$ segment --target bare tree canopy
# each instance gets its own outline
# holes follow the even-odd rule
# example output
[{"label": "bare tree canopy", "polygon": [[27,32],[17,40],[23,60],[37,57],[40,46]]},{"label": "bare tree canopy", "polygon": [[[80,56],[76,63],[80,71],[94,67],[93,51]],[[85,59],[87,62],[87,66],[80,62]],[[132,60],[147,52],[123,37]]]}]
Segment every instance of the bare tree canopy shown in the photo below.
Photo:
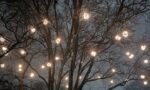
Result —
[{"label": "bare tree canopy", "polygon": [[[133,29],[134,25],[140,18],[145,19],[144,15],[148,14],[150,9],[150,0],[0,0],[0,48],[0,68],[1,66],[0,73],[1,72],[0,76],[5,77],[0,79],[0,81],[6,81],[9,87],[13,90],[29,90],[27,89],[36,90],[90,90],[87,86],[91,85],[95,85],[105,87],[98,90],[111,90],[118,88],[116,87],[125,86],[134,81],[138,81],[143,83],[143,85],[148,85],[148,81],[150,77],[149,53],[149,39],[141,35],[142,38],[138,37],[137,31]],[[97,90],[93,86],[93,90]]]}]

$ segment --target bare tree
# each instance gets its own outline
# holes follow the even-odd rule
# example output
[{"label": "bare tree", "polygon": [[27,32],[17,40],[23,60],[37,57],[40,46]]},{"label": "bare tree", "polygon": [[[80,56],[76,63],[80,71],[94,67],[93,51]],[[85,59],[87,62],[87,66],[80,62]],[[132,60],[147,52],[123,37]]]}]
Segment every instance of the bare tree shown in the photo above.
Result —
[{"label": "bare tree", "polygon": [[[130,40],[126,39],[127,37],[132,38],[129,33],[133,33],[133,31],[128,29],[128,27],[133,19],[135,20],[137,16],[149,11],[149,1],[147,0],[94,0],[43,0],[45,1],[37,0],[23,0],[9,3],[3,3],[4,11],[1,12],[1,20],[7,30],[13,34],[8,35],[8,33],[4,31],[2,34],[5,38],[9,37],[11,41],[7,40],[11,44],[7,51],[1,54],[1,58],[2,57],[11,50],[13,57],[14,58],[22,61],[24,68],[22,73],[22,77],[21,81],[20,90],[23,90],[23,84],[27,78],[23,78],[32,70],[35,72],[29,76],[33,77],[34,73],[42,79],[49,90],[61,90],[65,89],[70,90],[82,90],[84,86],[88,83],[99,80],[107,80],[111,78],[116,79],[118,82],[111,86],[106,89],[111,90],[119,86],[124,86],[128,82],[134,80],[140,80],[138,76],[140,71],[142,68],[141,64],[139,64],[139,60],[141,60],[142,55],[146,53],[144,50],[146,49],[146,45],[142,46],[144,53],[140,54],[135,58],[135,62],[123,61],[126,57],[123,58],[123,54],[120,54],[122,49],[125,49],[126,44],[133,43],[131,40],[135,40],[134,38]],[[133,59],[135,55],[130,52],[128,52],[129,59]],[[46,68],[47,72],[43,73],[39,70],[40,64],[42,69]],[[148,66],[143,68],[147,71]],[[112,79],[110,83],[115,83]],[[20,44],[20,45],[16,42],[17,40]],[[17,51],[21,48],[20,52]],[[21,54],[21,57],[17,55]],[[6,44],[7,46],[10,44]],[[12,39],[15,38],[15,40]]]}]

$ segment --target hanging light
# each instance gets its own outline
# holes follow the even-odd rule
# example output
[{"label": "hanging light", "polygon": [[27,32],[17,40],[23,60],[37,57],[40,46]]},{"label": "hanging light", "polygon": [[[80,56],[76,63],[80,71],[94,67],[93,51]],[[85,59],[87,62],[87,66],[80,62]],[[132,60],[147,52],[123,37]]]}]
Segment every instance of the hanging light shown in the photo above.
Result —
[{"label": "hanging light", "polygon": [[1,47],[3,51],[7,51],[9,49],[5,46],[3,46]]},{"label": "hanging light", "polygon": [[129,35],[128,31],[123,31],[122,34],[123,37],[127,38]]},{"label": "hanging light", "polygon": [[134,54],[130,54],[129,57],[129,59],[133,59],[134,58]]},{"label": "hanging light", "polygon": [[43,24],[46,25],[50,22],[46,19],[43,19]]},{"label": "hanging light", "polygon": [[145,79],[145,75],[140,75],[141,80],[142,79]]},{"label": "hanging light", "polygon": [[117,71],[113,68],[112,71],[114,73]]},{"label": "hanging light", "polygon": [[61,38],[56,38],[55,42],[57,43],[55,44],[60,44],[61,40]]},{"label": "hanging light", "polygon": [[148,81],[143,81],[144,86],[145,85],[148,85]]},{"label": "hanging light", "polygon": [[0,42],[3,42],[1,43],[5,42],[5,38],[4,38],[0,36]]},{"label": "hanging light", "polygon": [[36,75],[34,73],[30,73],[30,77],[32,78]]},{"label": "hanging light", "polygon": [[55,59],[56,61],[60,60],[60,57],[56,56]]},{"label": "hanging light", "polygon": [[144,51],[146,50],[147,46],[145,45],[141,45],[141,50]]},{"label": "hanging light", "polygon": [[145,59],[144,62],[144,64],[148,64],[149,60]]},{"label": "hanging light", "polygon": [[47,62],[47,67],[52,67],[52,64],[49,62]]},{"label": "hanging light", "polygon": [[0,64],[0,67],[3,68],[5,67],[5,64]]},{"label": "hanging light", "polygon": [[24,49],[20,49],[20,54],[22,55],[26,55],[26,51]]},{"label": "hanging light", "polygon": [[129,50],[128,52],[127,50],[126,55],[129,56],[130,54]]},{"label": "hanging light", "polygon": [[69,78],[67,75],[65,78],[66,82]]},{"label": "hanging light", "polygon": [[44,69],[45,67],[45,65],[41,65],[41,69]]},{"label": "hanging light", "polygon": [[114,82],[114,80],[110,80],[110,83],[113,84]]},{"label": "hanging light", "polygon": [[97,52],[93,50],[92,49],[91,53],[90,53],[92,57],[95,57],[97,54]]},{"label": "hanging light", "polygon": [[68,83],[67,85],[64,86],[68,89],[69,87]]},{"label": "hanging light", "polygon": [[19,68],[18,71],[21,72],[23,71],[22,68]]},{"label": "hanging light", "polygon": [[21,68],[23,67],[22,64],[19,64],[18,67]]},{"label": "hanging light", "polygon": [[116,35],[115,38],[118,42],[119,41],[123,38],[119,35]]},{"label": "hanging light", "polygon": [[90,18],[90,14],[86,12],[84,12],[83,15],[83,19],[88,20]]},{"label": "hanging light", "polygon": [[30,31],[31,33],[35,33],[36,32],[36,28],[32,27],[31,26]]}]

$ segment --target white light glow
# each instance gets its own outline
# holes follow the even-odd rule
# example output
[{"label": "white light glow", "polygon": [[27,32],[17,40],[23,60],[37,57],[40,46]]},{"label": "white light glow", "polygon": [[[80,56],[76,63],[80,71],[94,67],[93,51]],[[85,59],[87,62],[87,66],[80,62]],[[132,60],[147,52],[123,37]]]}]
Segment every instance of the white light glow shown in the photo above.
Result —
[{"label": "white light glow", "polygon": [[133,59],[134,58],[134,54],[130,54],[129,57],[129,59]]},{"label": "white light glow", "polygon": [[149,62],[149,60],[145,59],[144,62],[144,64],[148,64]]},{"label": "white light glow", "polygon": [[97,52],[93,50],[92,50],[90,54],[91,54],[91,56],[95,57],[97,54]]},{"label": "white light glow", "polygon": [[86,12],[84,12],[83,15],[83,19],[88,20],[90,18],[90,14]]},{"label": "white light glow", "polygon": [[43,19],[43,24],[46,25],[50,22],[46,19]]},{"label": "white light glow", "polygon": [[35,33],[36,32],[36,28],[32,27],[31,26],[30,31],[31,33]]},{"label": "white light glow", "polygon": [[26,51],[24,49],[20,49],[20,54],[22,55],[26,55]]},{"label": "white light glow", "polygon": [[3,42],[1,43],[5,42],[5,38],[1,37],[0,38],[0,42]]},{"label": "white light glow", "polygon": [[145,79],[145,75],[140,75],[141,80],[142,79]]},{"label": "white light glow", "polygon": [[119,35],[116,35],[115,38],[118,42],[119,41],[123,38]]},{"label": "white light glow", "polygon": [[123,37],[127,38],[129,35],[128,31],[123,31],[122,34]]},{"label": "white light glow", "polygon": [[32,78],[36,75],[34,73],[30,73],[30,77]]},{"label": "white light glow", "polygon": [[56,38],[55,42],[57,43],[55,44],[60,44],[61,40],[61,38]]},{"label": "white light glow", "polygon": [[143,81],[144,86],[145,85],[148,85],[148,81]]},{"label": "white light glow", "polygon": [[5,64],[0,64],[0,67],[3,68],[5,67]]},{"label": "white light glow", "polygon": [[52,64],[49,62],[47,62],[47,67],[52,67]]},{"label": "white light glow", "polygon": [[141,45],[141,50],[144,51],[146,50],[147,46],[145,45]]},{"label": "white light glow", "polygon": [[0,48],[4,51],[7,51],[9,49],[5,46],[3,46]]}]

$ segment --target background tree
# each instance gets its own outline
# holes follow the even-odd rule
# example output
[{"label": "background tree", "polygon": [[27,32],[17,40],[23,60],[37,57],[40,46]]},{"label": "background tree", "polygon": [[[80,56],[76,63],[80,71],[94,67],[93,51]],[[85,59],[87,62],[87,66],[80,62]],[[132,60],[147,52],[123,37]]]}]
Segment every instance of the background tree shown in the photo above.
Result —
[{"label": "background tree", "polygon": [[[112,79],[109,83],[113,85],[110,85],[106,82],[106,84],[111,87],[107,87],[108,90],[111,90],[119,86],[124,86],[128,82],[134,80],[140,80],[148,77],[144,74],[141,79],[138,74],[141,73],[141,69],[145,74],[149,67],[142,67],[139,61],[147,51],[148,44],[143,43],[139,54],[137,57],[130,50],[126,53],[129,59],[136,59],[132,62],[126,61],[127,57],[123,57],[122,51],[120,50],[130,47],[125,43],[132,45],[133,41],[132,40],[136,41],[132,36],[133,31],[129,28],[132,20],[135,20],[137,16],[149,11],[149,1],[147,0],[105,0],[64,0],[66,1],[58,0],[43,0],[45,1],[37,0],[20,0],[22,1],[10,2],[2,2],[1,6],[4,8],[1,11],[1,17],[2,25],[4,24],[5,29],[2,33],[1,41],[9,36],[10,40],[7,44],[2,43],[2,54],[1,56],[3,60],[4,56],[10,51],[11,55],[4,58],[8,60],[10,59],[7,57],[11,57],[11,59],[15,59],[15,66],[17,65],[19,70],[21,73],[19,74],[14,71],[15,75],[20,78],[20,90],[23,90],[23,84],[27,84],[29,77],[26,77],[29,73],[30,79],[37,75],[42,80],[43,80],[48,89],[49,90],[60,90],[64,89],[73,90],[82,90],[85,85],[90,82],[99,80],[100,81]],[[147,85],[148,81],[144,81],[144,84]],[[45,70],[40,70],[39,67],[40,67]],[[139,48],[136,44],[135,48]],[[16,44],[14,43],[19,42],[20,44]],[[7,29],[10,33],[8,35]],[[147,60],[143,62],[148,62]]]}]

